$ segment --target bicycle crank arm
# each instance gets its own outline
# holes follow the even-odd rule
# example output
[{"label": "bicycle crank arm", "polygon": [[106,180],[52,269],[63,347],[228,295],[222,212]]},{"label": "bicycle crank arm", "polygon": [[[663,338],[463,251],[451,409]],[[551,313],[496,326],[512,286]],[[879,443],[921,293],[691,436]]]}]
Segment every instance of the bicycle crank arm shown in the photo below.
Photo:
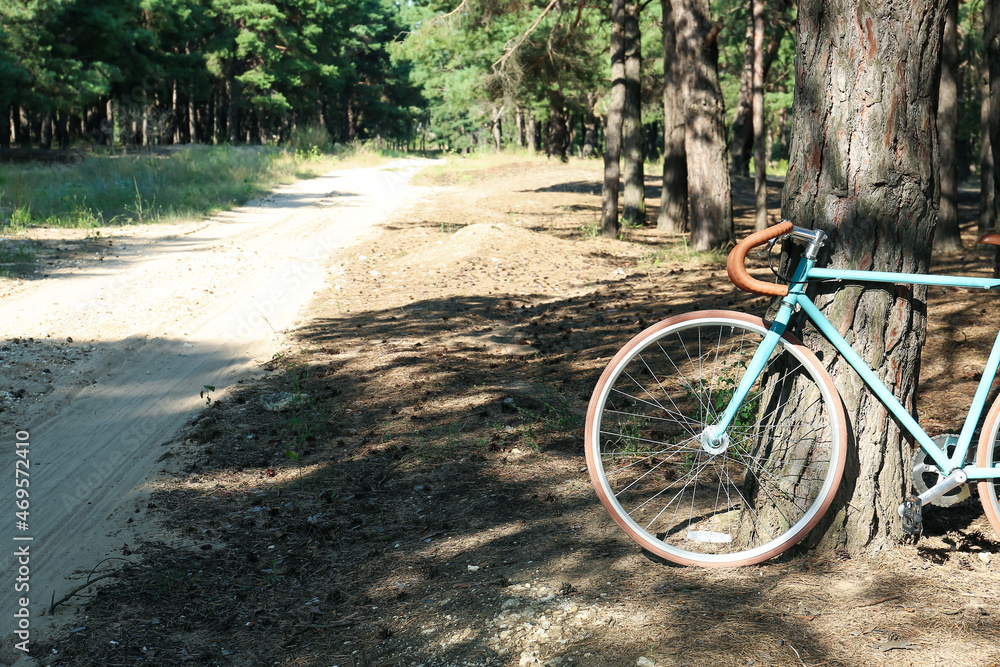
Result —
[{"label": "bicycle crank arm", "polygon": [[[946,494],[956,488],[968,482],[968,476],[964,471],[959,469],[954,471],[949,475],[923,493],[918,496],[921,506],[926,504]],[[904,511],[904,506],[900,505],[897,512],[903,517]]]}]

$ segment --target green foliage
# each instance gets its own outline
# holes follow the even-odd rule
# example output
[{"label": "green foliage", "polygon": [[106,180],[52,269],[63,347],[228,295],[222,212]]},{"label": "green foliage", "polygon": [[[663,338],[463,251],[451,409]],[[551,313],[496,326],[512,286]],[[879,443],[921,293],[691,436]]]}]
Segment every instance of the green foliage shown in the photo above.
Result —
[{"label": "green foliage", "polygon": [[0,230],[19,229],[30,226],[86,227],[134,222],[162,222],[200,216],[240,204],[252,197],[269,192],[279,183],[328,171],[335,162],[330,156],[303,154],[275,149],[219,146],[181,148],[158,156],[98,154],[72,165],[6,165],[0,173]]},{"label": "green foliage", "polygon": [[323,125],[339,141],[379,137],[405,137],[425,105],[409,79],[408,64],[391,62],[387,47],[403,29],[396,4],[383,0],[149,0],[28,0],[0,3],[0,106],[15,104],[33,118],[64,112],[85,122],[89,107],[114,102],[115,141],[141,143],[131,123],[153,124],[158,141],[172,142],[176,130],[187,130],[187,120],[179,118],[175,103],[188,104],[200,111],[203,139],[249,138],[267,143],[284,139],[298,124]]},{"label": "green foliage", "polygon": [[489,130],[497,117],[509,128],[513,126],[517,109],[544,121],[553,105],[579,112],[585,108],[587,95],[606,85],[606,45],[600,27],[604,19],[603,9],[580,2],[562,4],[542,17],[533,31],[521,40],[549,3],[538,0],[524,2],[498,1],[464,2],[455,12],[449,3],[429,1],[410,3],[401,15],[412,27],[402,42],[395,44],[392,52],[395,60],[412,62],[411,80],[421,85],[430,107],[424,123],[429,138],[445,149],[469,152],[490,144]]}]

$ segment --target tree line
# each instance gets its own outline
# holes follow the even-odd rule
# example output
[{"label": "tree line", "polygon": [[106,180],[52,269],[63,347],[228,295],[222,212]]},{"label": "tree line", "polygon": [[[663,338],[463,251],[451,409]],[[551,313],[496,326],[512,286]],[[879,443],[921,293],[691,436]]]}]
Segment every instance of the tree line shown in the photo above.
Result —
[{"label": "tree line", "polygon": [[409,64],[390,58],[390,45],[404,30],[396,4],[381,0],[102,0],[30,0],[0,4],[0,111],[9,121],[0,132],[0,145],[67,146],[80,139],[100,144],[148,145],[187,142],[271,143],[285,140],[302,128],[321,127],[336,141],[363,139],[405,142],[411,139],[424,102],[417,87],[409,80]]},{"label": "tree line", "polygon": [[[789,160],[789,122],[794,86],[795,28],[800,2],[785,0],[613,0],[609,4],[575,0],[371,0],[318,2],[303,0],[31,0],[0,5],[0,110],[10,121],[0,133],[0,145],[69,146],[73,141],[134,145],[195,142],[270,143],[285,141],[304,129],[316,129],[316,141],[372,140],[388,145],[463,152],[519,146],[565,160],[570,155],[605,158],[601,229],[608,237],[618,234],[620,224],[645,223],[645,165],[659,161],[664,178],[656,224],[665,231],[690,233],[695,249],[723,247],[733,238],[729,179],[748,176],[751,163],[756,167],[758,226],[766,224],[765,167]],[[985,3],[951,1],[942,49],[939,112],[941,203],[935,243],[941,249],[957,248],[957,183],[973,171],[983,175],[982,229],[994,227],[983,34]]]}]

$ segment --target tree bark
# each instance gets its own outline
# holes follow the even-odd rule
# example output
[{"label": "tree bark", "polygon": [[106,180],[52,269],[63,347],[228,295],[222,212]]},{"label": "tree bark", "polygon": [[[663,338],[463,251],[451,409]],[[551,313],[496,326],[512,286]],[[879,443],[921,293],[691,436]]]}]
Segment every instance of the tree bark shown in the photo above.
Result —
[{"label": "tree bark", "polygon": [[[783,215],[798,225],[823,229],[831,236],[821,258],[829,268],[927,273],[939,194],[935,124],[937,67],[947,0],[884,0],[876,5],[863,0],[803,0],[799,3],[792,149],[783,196]],[[825,362],[842,396],[856,443],[857,458],[850,457],[837,503],[811,541],[822,537],[824,546],[854,554],[872,554],[903,538],[898,508],[909,485],[909,447],[894,420],[825,341],[807,326],[802,335]],[[920,349],[925,335],[925,287],[820,284],[814,301],[906,408],[915,414]]]},{"label": "tree bark", "polygon": [[[737,97],[731,129],[730,170],[732,176],[748,176],[749,166],[753,145],[753,93],[754,31],[753,14],[751,10],[747,20],[744,53],[744,63],[741,71],[739,92]],[[750,0],[751,7],[756,6],[757,0]]]},{"label": "tree bark", "polygon": [[10,147],[12,130],[12,106],[7,104],[4,108],[3,117],[3,126],[0,130],[0,148],[6,149]]},{"label": "tree bark", "polygon": [[[994,166],[993,173],[994,194],[1000,190],[1000,171],[997,167],[1000,162],[1000,14],[993,0],[984,0],[984,40],[989,81],[989,136]],[[994,272],[994,277],[1000,277],[1000,247],[996,252]]]},{"label": "tree bark", "polygon": [[947,15],[943,35],[937,123],[940,157],[940,205],[933,247],[937,252],[954,252],[962,249],[959,226],[957,202],[957,154],[958,100],[957,80],[958,72],[957,0],[947,0]]},{"label": "tree bark", "polygon": [[625,103],[625,10],[626,0],[613,0],[611,22],[611,96],[609,101],[605,131],[606,139],[606,146],[604,154],[604,175],[602,187],[602,209],[600,232],[605,237],[616,237],[619,230],[618,202],[623,115]]},{"label": "tree bark", "polygon": [[53,132],[53,117],[51,112],[47,112],[42,118],[39,133],[39,140],[40,148],[47,150],[51,148]]},{"label": "tree bark", "polygon": [[624,195],[622,218],[626,225],[637,225],[645,223],[645,202],[643,140],[641,113],[641,35],[639,27],[639,4],[634,0],[625,0],[625,28],[624,33],[625,47],[625,100],[622,131],[622,139]]},{"label": "tree bark", "polygon": [[563,163],[568,161],[567,153],[569,142],[569,134],[567,122],[568,114],[565,108],[565,100],[560,93],[553,93],[550,103],[550,111],[545,140],[546,153],[549,158],[556,157]]},{"label": "tree bark", "polygon": [[583,144],[581,154],[583,158],[590,158],[596,155],[598,121],[595,112],[595,107],[598,97],[596,92],[588,92],[587,97],[586,108],[583,115],[583,125],[584,129]]},{"label": "tree bark", "polygon": [[752,0],[753,46],[753,126],[755,161],[755,230],[763,230],[768,226],[767,211],[767,195],[766,172],[767,157],[765,135],[766,135],[764,107],[764,0]]},{"label": "tree bark", "polygon": [[678,63],[674,25],[675,20],[672,0],[661,0],[663,23],[662,43],[664,67],[664,88],[663,92],[664,126],[663,177],[657,229],[672,233],[683,233],[687,228],[688,211],[686,154],[684,140],[684,110],[680,68]]},{"label": "tree bark", "polygon": [[721,25],[711,22],[708,0],[676,0],[674,13],[679,65],[683,74],[689,213],[691,224],[691,248],[703,251],[727,246],[734,238],[728,159],[725,138],[722,96],[717,73],[718,47],[717,40]]},{"label": "tree bark", "polygon": [[503,108],[493,107],[491,119],[491,135],[494,147],[495,150],[499,152],[502,148],[502,118]]},{"label": "tree bark", "polygon": [[[996,230],[996,212],[994,180],[994,165],[990,135],[990,96],[988,67],[984,67],[981,73],[980,139],[980,176],[979,235]],[[992,0],[984,0],[983,10],[984,14],[984,28],[989,19],[989,14],[992,8]]]}]

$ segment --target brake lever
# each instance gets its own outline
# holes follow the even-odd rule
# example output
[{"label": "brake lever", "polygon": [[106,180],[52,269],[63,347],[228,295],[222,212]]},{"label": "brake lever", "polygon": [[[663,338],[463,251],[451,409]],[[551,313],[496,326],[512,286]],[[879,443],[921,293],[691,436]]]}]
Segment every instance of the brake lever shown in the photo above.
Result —
[{"label": "brake lever", "polygon": [[766,248],[763,248],[756,253],[758,258],[762,258],[769,257],[775,245],[780,239],[784,238],[785,235],[781,235],[783,236],[776,237],[768,241]]}]

